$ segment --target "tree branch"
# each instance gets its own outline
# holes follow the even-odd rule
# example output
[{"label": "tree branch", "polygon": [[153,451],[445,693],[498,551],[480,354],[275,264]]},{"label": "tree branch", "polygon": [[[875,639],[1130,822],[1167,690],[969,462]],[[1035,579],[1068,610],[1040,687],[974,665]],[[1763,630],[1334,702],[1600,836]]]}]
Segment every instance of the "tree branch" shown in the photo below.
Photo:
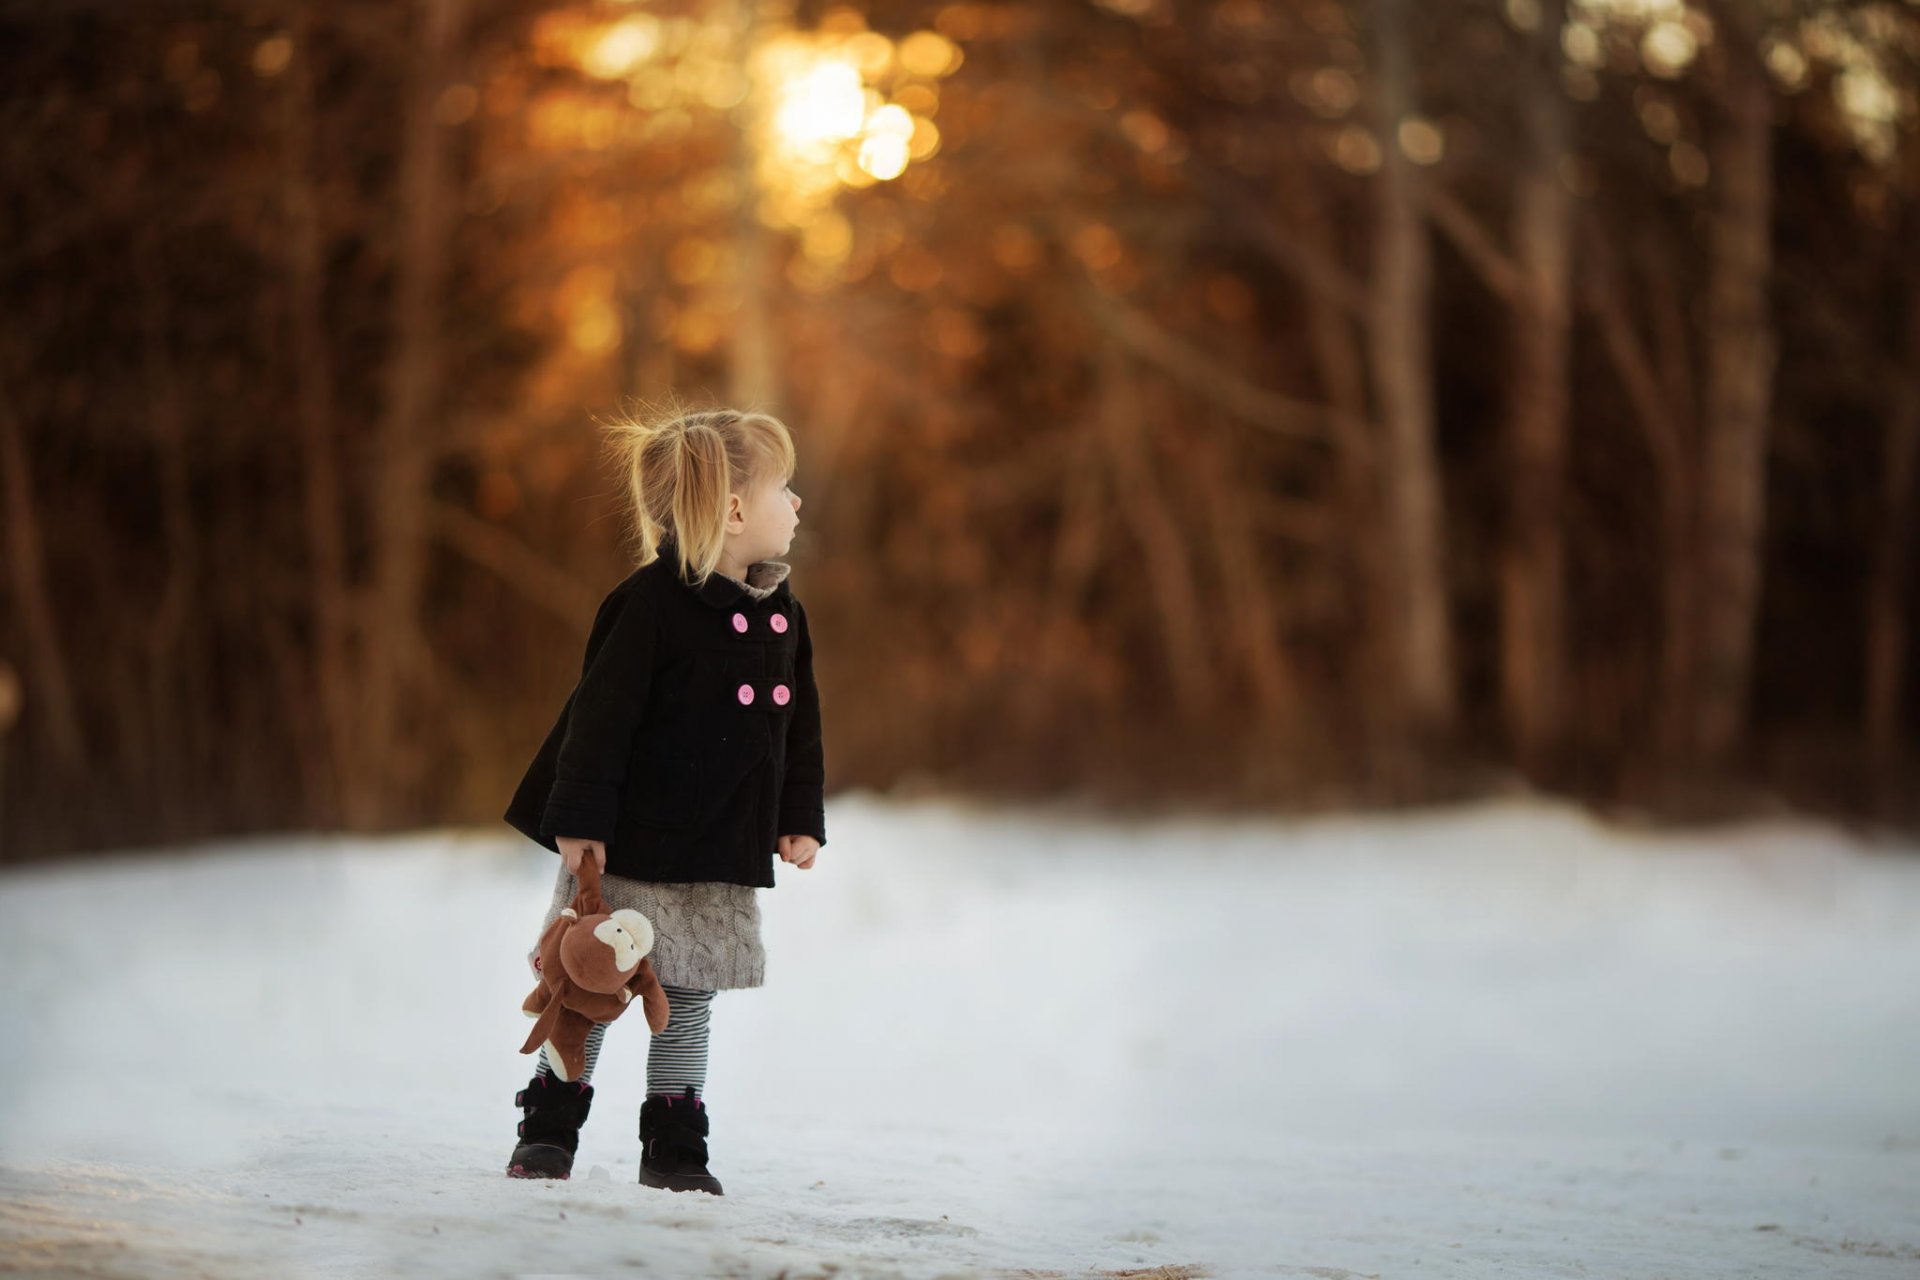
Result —
[{"label": "tree branch", "polygon": [[542,558],[526,544],[503,529],[446,502],[434,502],[431,513],[432,533],[445,545],[508,584],[535,606],[542,608],[575,629],[580,629],[600,603],[600,593]]},{"label": "tree branch", "polygon": [[1469,262],[1489,290],[1510,304],[1517,303],[1525,294],[1525,277],[1515,261],[1498,243],[1495,237],[1470,210],[1435,182],[1422,183],[1424,205],[1429,217]]},{"label": "tree branch", "polygon": [[1234,223],[1269,260],[1353,319],[1366,323],[1369,318],[1367,291],[1362,282],[1319,253],[1312,252],[1290,236],[1268,208],[1237,181],[1204,164],[1189,160],[1188,166],[1197,187],[1221,211],[1231,216]]},{"label": "tree branch", "polygon": [[1247,422],[1291,440],[1324,444],[1336,428],[1353,425],[1334,407],[1289,398],[1258,386],[1236,371],[1160,325],[1147,314],[1083,278],[1081,293],[1095,321],[1133,355],[1139,356],[1188,389],[1197,392],[1222,409]]},{"label": "tree branch", "polygon": [[1652,361],[1612,280],[1617,262],[1600,239],[1597,224],[1588,219],[1588,239],[1593,248],[1582,276],[1583,294],[1600,328],[1603,345],[1622,381],[1655,459],[1660,475],[1679,485],[1687,474],[1686,455],[1675,413],[1662,390]]}]

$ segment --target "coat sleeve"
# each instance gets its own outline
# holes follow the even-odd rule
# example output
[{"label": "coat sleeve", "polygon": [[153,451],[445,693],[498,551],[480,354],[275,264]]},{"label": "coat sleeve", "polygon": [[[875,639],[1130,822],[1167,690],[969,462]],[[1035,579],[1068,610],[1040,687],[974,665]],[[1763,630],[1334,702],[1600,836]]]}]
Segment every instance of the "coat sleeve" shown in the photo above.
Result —
[{"label": "coat sleeve", "polygon": [[657,618],[652,607],[633,589],[612,592],[600,607],[590,633],[582,675],[573,697],[567,726],[557,753],[555,776],[540,826],[547,838],[565,837],[610,842],[613,836],[634,735],[646,703],[657,649]]},{"label": "coat sleeve", "polygon": [[819,698],[812,667],[812,649],[806,613],[796,598],[794,602],[798,628],[793,713],[788,721],[785,763],[778,828],[779,835],[808,834],[824,846],[824,769]]}]

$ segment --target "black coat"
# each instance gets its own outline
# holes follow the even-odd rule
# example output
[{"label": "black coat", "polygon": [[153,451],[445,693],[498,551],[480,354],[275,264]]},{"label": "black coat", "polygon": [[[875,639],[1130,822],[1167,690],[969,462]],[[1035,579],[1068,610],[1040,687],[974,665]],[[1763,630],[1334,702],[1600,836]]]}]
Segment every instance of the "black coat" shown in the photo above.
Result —
[{"label": "black coat", "polygon": [[669,538],[657,560],[631,573],[603,600],[591,628],[581,677],[521,781],[504,816],[512,827],[557,853],[556,836],[604,841],[608,873],[658,882],[720,881],[771,888],[779,836],[804,833],[825,845],[820,715],[806,615],[784,579],[759,601],[719,573],[698,588],[679,577],[675,546]]}]

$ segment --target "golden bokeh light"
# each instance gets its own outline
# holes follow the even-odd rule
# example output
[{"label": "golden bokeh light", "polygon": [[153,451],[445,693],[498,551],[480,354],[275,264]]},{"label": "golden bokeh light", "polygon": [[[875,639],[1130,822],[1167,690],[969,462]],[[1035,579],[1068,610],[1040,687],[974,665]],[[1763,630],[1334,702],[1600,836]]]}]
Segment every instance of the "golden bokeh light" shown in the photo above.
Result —
[{"label": "golden bokeh light", "polygon": [[1334,162],[1345,171],[1358,175],[1370,174],[1378,170],[1383,159],[1379,143],[1367,129],[1357,124],[1350,124],[1339,130],[1330,140],[1329,153]]},{"label": "golden bokeh light", "polygon": [[858,67],[830,57],[789,75],[775,83],[771,121],[776,141],[790,151],[799,154],[818,152],[859,136],[867,113],[865,90]]},{"label": "golden bokeh light", "polygon": [[1025,226],[1009,223],[996,228],[991,239],[991,248],[996,262],[1013,274],[1024,274],[1039,264],[1041,257],[1041,245],[1037,236]]},{"label": "golden bokeh light", "polygon": [[275,35],[260,42],[254,50],[252,61],[255,72],[263,77],[271,77],[280,74],[290,64],[293,52],[292,39],[285,35]]},{"label": "golden bokeh light", "polygon": [[623,326],[614,300],[615,280],[611,270],[603,266],[590,264],[577,267],[567,274],[554,296],[553,305],[565,329],[570,346],[587,357],[604,355],[618,346],[623,336]]},{"label": "golden bokeh light", "polygon": [[824,262],[842,261],[851,251],[853,241],[852,225],[844,215],[834,210],[828,210],[808,223],[803,232],[803,248],[808,258]]},{"label": "golden bokeh light", "polygon": [[947,76],[957,70],[962,60],[962,55],[957,45],[935,31],[918,31],[907,36],[900,44],[898,53],[902,67],[913,75],[929,79]]},{"label": "golden bokeh light", "polygon": [[1648,29],[1641,41],[1642,63],[1655,74],[1667,78],[1674,78],[1683,73],[1696,56],[1699,45],[1694,33],[1683,23],[1668,21],[1655,24]]},{"label": "golden bokeh light", "polygon": [[[912,37],[897,48],[877,33],[863,31],[838,42],[791,33],[765,47],[759,69],[770,98],[769,125],[762,142],[757,170],[767,190],[804,194],[801,206],[819,207],[841,187],[861,187],[900,176],[913,161],[926,159],[937,152],[940,135],[928,115],[937,107],[937,95],[919,81],[902,86],[900,95],[929,114],[916,114],[905,102],[888,99],[866,76],[897,65],[903,69],[958,66],[951,42],[933,33],[915,33],[933,38],[910,46]],[[776,209],[792,203],[775,201]]]},{"label": "golden bokeh light", "polygon": [[1445,140],[1443,132],[1435,122],[1419,116],[1408,116],[1401,121],[1396,132],[1399,148],[1407,158],[1417,164],[1434,165],[1445,157]]},{"label": "golden bokeh light", "polygon": [[[957,40],[971,27],[961,5],[941,10],[941,30],[915,30],[897,40],[869,28],[859,10],[843,5],[825,11],[811,30],[772,23],[747,33],[726,20],[659,16],[630,7],[624,13],[557,11],[539,17],[532,29],[533,60],[541,66],[570,67],[621,92],[612,98],[588,85],[549,89],[524,106],[529,140],[537,149],[594,151],[677,143],[724,116],[746,148],[743,167],[718,163],[686,177],[678,192],[681,208],[692,219],[726,219],[741,211],[771,230],[795,233],[797,252],[785,270],[792,283],[811,290],[871,269],[888,255],[833,206],[838,194],[904,178],[904,195],[919,201],[937,200],[947,185],[921,166],[941,150],[939,81],[957,71],[965,59]],[[666,276],[682,287],[707,290],[723,282],[735,266],[723,243],[692,235],[678,240],[665,255]],[[582,351],[610,348],[621,341],[621,317],[608,301],[576,296],[565,309],[571,345]],[[698,307],[679,312],[664,326],[682,351],[704,353],[722,340],[722,330]],[[938,279],[937,263],[890,263],[902,288],[927,289]],[[1163,121],[1144,116],[1133,123],[1143,150],[1165,152],[1170,135]],[[957,354],[973,345],[964,325],[948,324],[940,346]]]},{"label": "golden bokeh light", "polygon": [[611,79],[627,76],[657,52],[660,42],[660,23],[654,15],[636,14],[621,19],[602,30],[587,46],[581,60],[583,68],[596,77]]},{"label": "golden bokeh light", "polygon": [[890,40],[876,32],[862,31],[850,37],[843,47],[844,53],[864,77],[877,79],[889,73],[893,69],[895,58],[895,47]]}]

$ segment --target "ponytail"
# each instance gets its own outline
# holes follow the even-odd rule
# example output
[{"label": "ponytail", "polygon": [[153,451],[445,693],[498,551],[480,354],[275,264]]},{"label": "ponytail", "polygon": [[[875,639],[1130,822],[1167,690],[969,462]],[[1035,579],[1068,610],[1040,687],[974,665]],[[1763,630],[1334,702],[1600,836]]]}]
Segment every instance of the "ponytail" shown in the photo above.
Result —
[{"label": "ponytail", "polygon": [[671,503],[673,528],[678,532],[683,574],[690,568],[702,582],[717,564],[724,539],[728,495],[733,492],[732,473],[722,433],[704,419],[695,419],[674,435],[678,443],[676,475]]},{"label": "ponytail", "polygon": [[792,475],[796,455],[787,427],[771,415],[730,410],[686,411],[676,409],[640,417],[624,416],[606,424],[610,445],[624,474],[629,501],[629,521],[637,564],[643,567],[658,558],[660,545],[669,538],[677,545],[680,575],[687,581],[703,585],[719,563],[724,546],[728,497],[767,477]]}]

